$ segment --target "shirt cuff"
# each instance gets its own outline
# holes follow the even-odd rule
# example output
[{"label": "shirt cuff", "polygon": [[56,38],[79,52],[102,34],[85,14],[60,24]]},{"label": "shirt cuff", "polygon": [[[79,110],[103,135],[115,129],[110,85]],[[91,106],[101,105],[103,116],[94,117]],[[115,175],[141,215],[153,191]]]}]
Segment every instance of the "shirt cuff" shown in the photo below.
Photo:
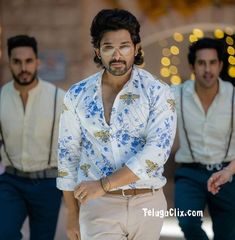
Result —
[{"label": "shirt cuff", "polygon": [[138,162],[139,160],[135,157],[131,157],[125,165],[137,176],[142,180],[144,180],[149,179],[149,178],[145,171],[144,170],[142,165]]},{"label": "shirt cuff", "polygon": [[59,177],[55,180],[57,181],[56,184],[57,188],[63,191],[74,191],[75,188],[77,184],[73,179],[68,179],[60,177]]}]

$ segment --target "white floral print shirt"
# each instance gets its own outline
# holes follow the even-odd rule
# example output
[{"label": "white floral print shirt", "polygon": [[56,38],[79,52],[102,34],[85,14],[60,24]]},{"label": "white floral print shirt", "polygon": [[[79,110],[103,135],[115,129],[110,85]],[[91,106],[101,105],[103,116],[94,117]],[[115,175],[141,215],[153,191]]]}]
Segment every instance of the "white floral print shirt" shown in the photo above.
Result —
[{"label": "white floral print shirt", "polygon": [[101,82],[103,71],[99,72],[80,82],[72,86],[67,93],[64,100],[64,109],[61,116],[58,146],[58,161],[59,175],[57,179],[57,187],[62,190],[69,191],[73,191],[76,185],[83,181],[92,180],[97,180],[102,177],[110,175],[125,165],[135,174],[140,178],[137,182],[121,187],[121,189],[136,188],[159,188],[166,184],[166,179],[162,174],[164,169],[163,167],[169,156],[175,135],[176,127],[176,121],[175,104],[172,91],[169,86],[153,77],[150,73],[137,67],[133,67],[132,74],[130,79],[116,97],[111,111],[110,124],[105,121],[102,97]]}]

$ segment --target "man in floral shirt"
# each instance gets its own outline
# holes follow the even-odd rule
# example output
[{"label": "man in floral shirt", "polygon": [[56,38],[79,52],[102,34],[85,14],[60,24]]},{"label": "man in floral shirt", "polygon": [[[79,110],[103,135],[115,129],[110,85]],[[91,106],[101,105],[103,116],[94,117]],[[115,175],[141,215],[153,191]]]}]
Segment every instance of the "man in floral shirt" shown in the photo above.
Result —
[{"label": "man in floral shirt", "polygon": [[169,87],[153,77],[150,73],[137,67],[143,63],[139,32],[140,26],[136,18],[129,11],[117,10],[103,10],[99,12],[92,22],[91,33],[95,54],[94,61],[103,68],[103,70],[72,86],[65,96],[64,103],[64,110],[61,117],[59,140],[59,176],[57,180],[57,187],[63,191],[68,211],[67,236],[71,239],[95,239],[99,240],[132,239],[138,240],[142,239],[155,240],[159,238],[163,222],[162,218],[146,216],[147,210],[162,211],[166,210],[166,201],[162,189],[167,180],[162,175],[165,163],[169,156],[174,138],[176,126],[176,115],[174,109],[174,101]]}]

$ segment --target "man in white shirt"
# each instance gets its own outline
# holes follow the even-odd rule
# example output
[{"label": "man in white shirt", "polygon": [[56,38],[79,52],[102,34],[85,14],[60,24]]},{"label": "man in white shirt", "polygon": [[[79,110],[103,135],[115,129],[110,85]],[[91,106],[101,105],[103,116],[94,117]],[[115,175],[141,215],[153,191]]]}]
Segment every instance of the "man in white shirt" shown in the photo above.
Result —
[{"label": "man in white shirt", "polygon": [[[174,110],[174,101],[169,86],[155,79],[150,73],[135,66],[143,64],[139,32],[140,26],[135,16],[124,10],[108,10],[101,10],[92,21],[91,33],[95,54],[95,62],[104,68],[103,70],[72,86],[65,96],[64,105],[64,110],[61,116],[59,139],[59,176],[57,182],[58,188],[64,191],[65,202],[68,208],[67,234],[69,239],[80,239],[80,233],[82,240],[117,240],[126,239],[141,240],[145,239],[152,240],[159,239],[163,219],[159,217],[159,211],[166,211],[166,203],[162,188],[167,181],[163,175],[164,165],[169,156],[176,129],[176,114]],[[154,215],[147,214],[154,209]]]},{"label": "man in white shirt", "polygon": [[8,39],[8,46],[9,66],[12,74],[13,80],[3,86],[1,90],[0,103],[0,117],[1,129],[0,134],[2,143],[1,150],[2,163],[5,168],[5,172],[0,177],[0,236],[6,240],[21,239],[22,235],[20,230],[26,217],[29,216],[30,232],[30,239],[37,240],[52,240],[54,237],[61,200],[61,192],[56,188],[57,166],[57,145],[59,117],[62,107],[64,92],[53,85],[38,78],[37,71],[39,63],[36,38],[25,35],[18,35]]},{"label": "man in white shirt", "polygon": [[[176,103],[178,119],[178,126],[180,145],[175,157],[176,162],[180,163],[180,167],[176,170],[175,181],[175,207],[181,211],[184,211],[185,216],[178,217],[179,224],[187,240],[208,240],[208,237],[201,227],[202,221],[201,217],[191,216],[188,214],[188,210],[200,210],[204,211],[207,206],[213,223],[214,240],[235,240],[235,182],[232,178],[234,172],[235,150],[234,146],[235,136],[233,128],[234,116],[234,89],[231,83],[223,81],[219,77],[222,68],[223,46],[219,40],[208,38],[203,38],[192,44],[189,49],[188,59],[192,70],[195,75],[195,81],[189,80],[176,88]],[[226,182],[219,191],[218,186]],[[216,183],[212,180],[216,178]],[[231,178],[231,182],[227,181]]]}]

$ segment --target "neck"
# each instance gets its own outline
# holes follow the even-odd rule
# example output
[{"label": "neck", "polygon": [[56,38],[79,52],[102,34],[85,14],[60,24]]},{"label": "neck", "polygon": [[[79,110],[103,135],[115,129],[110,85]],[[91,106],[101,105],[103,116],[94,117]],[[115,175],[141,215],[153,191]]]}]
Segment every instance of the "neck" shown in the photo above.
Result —
[{"label": "neck", "polygon": [[111,74],[107,71],[104,72],[103,77],[103,83],[108,85],[114,89],[117,90],[121,90],[126,83],[130,78],[131,76],[132,68],[130,68],[128,72],[121,76],[115,76]]},{"label": "neck", "polygon": [[195,90],[198,96],[202,103],[202,104],[206,104],[206,105],[210,106],[218,92],[219,88],[219,83],[217,80],[217,83],[212,86],[213,87],[207,88],[203,87],[198,84],[197,83],[196,81],[195,86]]},{"label": "neck", "polygon": [[33,82],[28,85],[22,85],[20,84],[15,81],[14,80],[14,85],[15,89],[19,91],[21,95],[26,94],[38,84],[38,80],[35,78]]}]

